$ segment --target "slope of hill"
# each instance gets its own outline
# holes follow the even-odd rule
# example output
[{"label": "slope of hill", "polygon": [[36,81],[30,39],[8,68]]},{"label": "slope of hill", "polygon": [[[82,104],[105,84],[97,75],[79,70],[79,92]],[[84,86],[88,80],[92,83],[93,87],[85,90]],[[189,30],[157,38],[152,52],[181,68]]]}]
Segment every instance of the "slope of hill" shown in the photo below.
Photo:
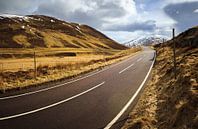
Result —
[{"label": "slope of hill", "polygon": [[0,48],[31,48],[35,47],[54,48],[52,47],[61,48],[76,48],[107,49],[120,49],[118,50],[126,49],[126,47],[117,43],[98,31],[86,25],[82,25],[74,23],[70,23],[56,19],[55,18],[41,15],[33,15],[23,16],[11,15],[7,15],[3,14],[5,15],[0,15]]},{"label": "slope of hill", "polygon": [[126,44],[128,44],[130,46],[143,45],[147,45],[145,46],[151,45],[158,44],[163,42],[164,41],[162,40],[167,41],[167,38],[163,37],[157,37],[152,36],[148,37],[141,37],[137,39],[135,39],[125,43]]},{"label": "slope of hill", "polygon": [[[183,32],[176,37],[175,39],[176,43],[176,47],[180,47],[178,48],[185,47],[198,47],[198,26],[191,28],[184,32]],[[170,41],[166,44],[172,46],[173,46],[172,42]]]},{"label": "slope of hill", "polygon": [[182,33],[175,38],[176,44],[176,54],[177,68],[176,72],[178,77],[174,80],[173,55],[173,44],[171,40],[162,45],[154,45],[157,52],[157,56],[155,65],[152,72],[152,77],[145,89],[137,104],[135,108],[130,115],[130,119],[125,123],[124,129],[198,129],[198,27],[194,27]]}]

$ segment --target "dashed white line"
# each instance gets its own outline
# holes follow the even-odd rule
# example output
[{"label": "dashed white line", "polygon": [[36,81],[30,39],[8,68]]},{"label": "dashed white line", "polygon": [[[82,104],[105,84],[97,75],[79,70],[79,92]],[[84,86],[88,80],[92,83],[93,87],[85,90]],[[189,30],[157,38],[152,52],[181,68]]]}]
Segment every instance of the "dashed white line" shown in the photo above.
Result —
[{"label": "dashed white line", "polygon": [[76,95],[71,97],[58,102],[44,107],[40,108],[30,111],[18,114],[5,117],[1,117],[0,120],[1,121],[10,119],[19,117],[35,113],[40,111],[45,110],[49,108],[51,108],[64,103],[76,98],[85,94],[103,85],[105,82],[103,82],[87,90]]},{"label": "dashed white line", "polygon": [[136,92],[135,93],[123,108],[117,115],[104,129],[110,129],[122,115],[128,108],[134,100],[141,90],[145,83],[147,79],[148,78],[151,71],[153,67],[155,61],[156,53],[155,56],[150,68],[146,76]]},{"label": "dashed white line", "polygon": [[125,71],[134,65],[135,64],[132,64],[130,65],[124,69],[119,72],[119,74],[123,73]]},{"label": "dashed white line", "polygon": [[140,58],[136,61],[138,62],[142,60],[142,58]]},{"label": "dashed white line", "polygon": [[[47,88],[46,88],[39,90],[25,93],[16,95],[9,96],[3,97],[0,98],[0,100],[4,100],[9,99],[16,98],[29,95],[34,94],[41,92],[47,91],[52,89],[56,88],[69,84],[82,80],[89,77],[93,76],[109,69],[110,68],[114,67],[129,60],[130,58],[131,60],[131,57],[129,57],[129,58],[118,63],[110,66],[110,67],[105,68],[102,70],[96,72],[92,74],[90,74],[81,78],[76,79],[62,84],[57,85]],[[134,56],[132,56],[132,59],[133,58],[138,55],[138,54]]]}]

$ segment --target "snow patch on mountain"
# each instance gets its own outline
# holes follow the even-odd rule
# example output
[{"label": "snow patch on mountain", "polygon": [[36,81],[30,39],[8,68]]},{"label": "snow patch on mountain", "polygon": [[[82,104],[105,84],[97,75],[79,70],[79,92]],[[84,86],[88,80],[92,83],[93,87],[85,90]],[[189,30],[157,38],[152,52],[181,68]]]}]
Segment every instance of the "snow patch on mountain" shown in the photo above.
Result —
[{"label": "snow patch on mountain", "polygon": [[11,18],[15,17],[20,18],[24,18],[24,16],[19,15],[7,14],[0,14],[0,16],[6,18],[4,17]]},{"label": "snow patch on mountain", "polygon": [[128,46],[132,46],[143,45],[149,45],[163,43],[163,41],[167,41],[169,39],[167,37],[163,36],[159,37],[161,36],[149,36],[145,37],[142,37],[135,39],[132,40],[124,43],[125,44]]}]

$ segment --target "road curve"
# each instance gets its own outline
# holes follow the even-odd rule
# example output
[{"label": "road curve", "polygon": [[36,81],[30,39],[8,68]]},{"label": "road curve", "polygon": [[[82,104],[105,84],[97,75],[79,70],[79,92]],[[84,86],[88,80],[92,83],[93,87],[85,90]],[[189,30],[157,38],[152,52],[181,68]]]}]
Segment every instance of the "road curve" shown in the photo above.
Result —
[{"label": "road curve", "polygon": [[116,64],[106,67],[99,71],[95,71],[73,79],[46,86],[37,87],[10,93],[0,95],[0,127],[3,129],[96,129],[103,128],[107,129],[112,128],[119,128],[123,122],[116,124],[115,123],[127,117],[128,112],[134,105],[137,97],[144,85],[148,77],[154,62],[154,51],[144,46],[144,50],[136,55]]}]

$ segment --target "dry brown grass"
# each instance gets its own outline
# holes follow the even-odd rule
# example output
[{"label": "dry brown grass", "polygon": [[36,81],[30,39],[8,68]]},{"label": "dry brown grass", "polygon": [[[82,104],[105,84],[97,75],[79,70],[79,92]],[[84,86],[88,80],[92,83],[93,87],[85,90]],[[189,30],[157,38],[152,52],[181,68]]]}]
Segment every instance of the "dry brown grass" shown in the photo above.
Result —
[{"label": "dry brown grass", "polygon": [[15,35],[13,38],[14,41],[21,45],[24,45],[24,47],[29,47],[32,45],[28,42],[28,38],[26,36],[22,35]]},{"label": "dry brown grass", "polygon": [[[101,59],[106,58],[109,56],[101,55],[91,55],[86,54],[86,55],[73,56],[69,57],[54,57],[56,56],[48,57],[38,57],[36,58],[37,66],[41,65],[42,66],[47,65],[51,67],[59,65],[59,64],[64,65],[68,65],[73,63],[77,63],[90,62],[92,60],[97,59]],[[11,72],[20,70],[25,70],[34,69],[34,59],[32,58],[21,58],[17,59],[2,59],[1,62],[3,65],[3,71],[11,71]],[[0,69],[2,69],[1,67]]]},{"label": "dry brown grass", "polygon": [[[1,75],[0,76],[2,79],[2,85],[0,86],[0,90],[3,91],[12,89],[16,89],[38,84],[46,83],[46,82],[59,80],[65,78],[70,78],[78,75],[84,73],[103,67],[122,60],[139,51],[140,51],[140,48],[136,48],[132,49],[114,52],[116,51],[112,51],[110,55],[106,53],[101,53],[98,55],[92,54],[88,54],[84,53],[76,56],[77,57],[41,57],[37,58],[37,76],[36,80],[34,79],[33,60],[32,58],[16,59],[15,58],[9,59],[4,59],[0,60],[5,64],[7,62],[16,62],[16,64],[11,66],[7,66],[7,67],[11,67],[16,70],[13,70],[3,71]],[[23,65],[23,69],[19,69],[22,63],[20,62],[25,62],[26,60],[27,64]]]},{"label": "dry brown grass", "polygon": [[[144,91],[144,92],[134,110],[130,113],[130,118],[125,124],[124,129],[136,129],[134,126],[139,123],[141,123],[141,127],[137,129],[197,129],[198,127],[198,71],[198,65],[197,61],[198,55],[198,48],[189,47],[179,48],[177,50],[177,79],[174,79],[172,56],[172,48],[168,46],[164,47],[166,48],[156,47],[158,54],[155,65],[152,72],[152,77]],[[145,118],[148,120],[145,123]]]},{"label": "dry brown grass", "polygon": [[[1,32],[0,39],[0,48],[35,48],[39,47],[44,48],[52,48],[50,47],[59,48],[81,48],[102,49],[112,49],[123,50],[128,48],[110,39],[103,34],[93,28],[90,27],[86,25],[81,25],[74,23],[69,23],[56,19],[52,17],[37,15],[33,15],[27,20],[23,21],[22,22],[20,18],[15,17],[10,19],[4,18],[0,19],[0,34]],[[56,22],[50,22],[51,18],[52,19]],[[39,19],[41,20],[36,20]]]}]

